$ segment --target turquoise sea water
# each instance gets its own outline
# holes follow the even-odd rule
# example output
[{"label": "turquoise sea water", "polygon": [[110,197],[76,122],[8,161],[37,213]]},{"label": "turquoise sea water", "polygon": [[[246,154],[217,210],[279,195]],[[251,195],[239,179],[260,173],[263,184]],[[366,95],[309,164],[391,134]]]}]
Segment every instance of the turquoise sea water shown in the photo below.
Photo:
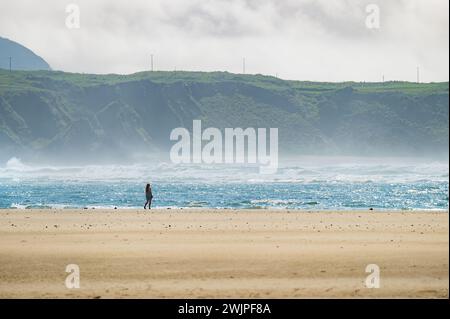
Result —
[{"label": "turquoise sea water", "polygon": [[378,163],[350,164],[342,159],[336,163],[291,163],[281,166],[276,175],[260,175],[256,167],[175,165],[164,163],[153,164],[69,167],[28,166],[16,159],[12,159],[0,169],[0,208],[129,208],[142,208],[145,201],[144,191],[145,183],[152,182],[154,196],[153,207],[172,208],[178,207],[189,208],[209,207],[218,208],[243,208],[247,209],[266,208],[337,209],[366,209],[370,207],[377,209],[448,209],[449,205],[448,163],[431,162],[418,164],[414,163]]}]

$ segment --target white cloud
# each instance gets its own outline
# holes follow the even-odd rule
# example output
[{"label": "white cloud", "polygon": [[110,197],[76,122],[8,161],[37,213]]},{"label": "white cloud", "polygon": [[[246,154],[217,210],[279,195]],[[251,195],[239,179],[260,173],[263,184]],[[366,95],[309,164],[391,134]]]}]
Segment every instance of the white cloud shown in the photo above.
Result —
[{"label": "white cloud", "polygon": [[[0,36],[7,37],[28,47],[47,60],[54,69],[77,72],[102,73],[130,73],[149,69],[151,52],[155,57],[155,68],[162,70],[178,69],[210,71],[214,70],[241,71],[242,57],[246,57],[247,73],[277,74],[283,78],[305,80],[336,81],[350,80],[361,81],[379,81],[383,73],[387,80],[399,79],[414,81],[416,66],[420,65],[423,81],[448,81],[449,2],[445,0],[258,0],[158,0],[146,1],[74,0],[70,1],[50,0],[39,1],[27,0],[2,1],[0,5]],[[381,11],[381,28],[377,30],[365,28],[365,6],[370,3],[378,4]],[[65,6],[70,3],[79,4],[81,11],[81,29],[67,29]]]}]

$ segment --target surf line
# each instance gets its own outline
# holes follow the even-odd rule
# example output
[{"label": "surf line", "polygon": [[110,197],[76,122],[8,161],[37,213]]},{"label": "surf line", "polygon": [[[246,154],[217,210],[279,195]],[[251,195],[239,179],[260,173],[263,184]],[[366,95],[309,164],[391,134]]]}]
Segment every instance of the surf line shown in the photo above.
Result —
[{"label": "surf line", "polygon": [[202,133],[202,127],[201,120],[193,120],[192,131],[192,141],[191,134],[188,129],[181,127],[176,128],[171,131],[170,136],[170,141],[177,141],[172,147],[170,151],[170,158],[172,162],[176,164],[183,163],[205,163],[203,164],[222,163],[231,164],[238,163],[259,164],[259,172],[262,174],[273,174],[277,172],[278,166],[278,128],[270,128],[269,133],[269,148],[268,150],[266,128],[246,128],[245,130],[241,128],[224,128],[224,135],[220,129],[212,127],[206,128]]}]

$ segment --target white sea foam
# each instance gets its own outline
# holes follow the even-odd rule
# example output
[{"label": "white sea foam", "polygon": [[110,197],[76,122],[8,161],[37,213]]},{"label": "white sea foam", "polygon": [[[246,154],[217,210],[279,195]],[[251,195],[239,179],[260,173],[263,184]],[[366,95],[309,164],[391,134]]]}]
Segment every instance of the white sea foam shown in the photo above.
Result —
[{"label": "white sea foam", "polygon": [[17,209],[26,209],[27,207],[27,205],[15,203],[11,204],[10,208]]},{"label": "white sea foam", "polygon": [[24,165],[20,159],[15,157],[13,157],[7,161],[5,167],[5,169],[16,171],[27,171],[32,170],[32,168],[26,165]]},{"label": "white sea foam", "polygon": [[448,162],[418,162],[370,161],[363,159],[345,162],[341,161],[333,162],[331,157],[326,161],[297,160],[281,163],[278,173],[273,175],[260,175],[256,166],[225,165],[209,165],[205,166],[185,164],[181,165],[163,162],[155,163],[141,163],[129,165],[97,165],[75,166],[52,166],[34,165],[23,163],[20,159],[13,157],[0,167],[0,179],[7,179],[18,182],[28,179],[75,181],[119,181],[123,180],[143,182],[148,180],[156,182],[160,181],[189,183],[210,182],[219,183],[223,182],[230,183],[264,183],[268,182],[285,183],[308,183],[375,182],[394,183],[426,181],[444,182],[449,180],[449,167]]}]

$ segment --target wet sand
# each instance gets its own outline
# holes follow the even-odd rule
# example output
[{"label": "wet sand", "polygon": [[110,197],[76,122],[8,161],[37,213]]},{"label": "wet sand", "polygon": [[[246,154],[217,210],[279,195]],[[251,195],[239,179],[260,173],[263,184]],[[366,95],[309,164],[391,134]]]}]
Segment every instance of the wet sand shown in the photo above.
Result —
[{"label": "wet sand", "polygon": [[[428,211],[331,211],[241,210],[95,210],[0,210],[0,298],[285,298],[369,298],[376,297],[449,298],[449,211],[434,212]],[[68,289],[64,282],[68,275],[65,271],[68,264],[77,264],[80,269],[80,289]],[[380,288],[367,288],[365,282],[368,275],[365,271],[368,264],[377,264],[380,269]]]}]

